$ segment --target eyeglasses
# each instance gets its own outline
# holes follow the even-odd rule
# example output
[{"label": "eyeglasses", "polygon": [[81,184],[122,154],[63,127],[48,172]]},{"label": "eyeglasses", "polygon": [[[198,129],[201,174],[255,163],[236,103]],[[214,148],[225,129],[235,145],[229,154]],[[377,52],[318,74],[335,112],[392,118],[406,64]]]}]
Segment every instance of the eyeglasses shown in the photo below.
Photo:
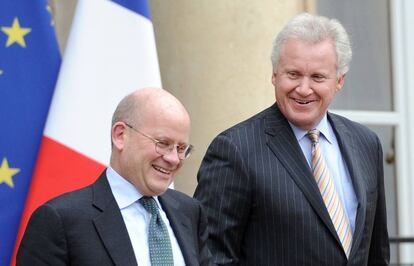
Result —
[{"label": "eyeglasses", "polygon": [[183,160],[188,158],[192,152],[194,148],[192,144],[184,145],[177,145],[173,143],[169,143],[155,139],[141,132],[128,123],[124,122],[126,126],[127,126],[134,131],[149,139],[154,142],[156,152],[161,155],[167,155],[169,154],[176,148],[178,156],[180,160]]}]

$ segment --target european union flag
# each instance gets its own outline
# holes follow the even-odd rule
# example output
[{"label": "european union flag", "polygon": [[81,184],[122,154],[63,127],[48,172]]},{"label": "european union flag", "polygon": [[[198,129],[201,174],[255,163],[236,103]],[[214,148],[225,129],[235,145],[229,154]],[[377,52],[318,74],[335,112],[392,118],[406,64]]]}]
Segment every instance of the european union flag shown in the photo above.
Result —
[{"label": "european union flag", "polygon": [[12,254],[21,215],[30,183],[42,134],[60,65],[60,56],[53,26],[51,13],[46,0],[0,0],[0,7],[0,156],[0,265],[8,265]]}]

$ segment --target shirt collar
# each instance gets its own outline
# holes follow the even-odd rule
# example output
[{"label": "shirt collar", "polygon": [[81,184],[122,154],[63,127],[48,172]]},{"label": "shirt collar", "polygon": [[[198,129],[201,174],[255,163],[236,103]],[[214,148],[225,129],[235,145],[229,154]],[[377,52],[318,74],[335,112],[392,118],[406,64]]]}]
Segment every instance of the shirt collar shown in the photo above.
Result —
[{"label": "shirt collar", "polygon": [[135,202],[143,196],[131,183],[121,176],[112,168],[108,166],[106,173],[112,192],[115,198],[120,209],[127,207]]},{"label": "shirt collar", "polygon": [[[120,209],[125,208],[138,201],[143,196],[140,192],[135,186],[120,175],[112,168],[109,166],[106,171],[107,178],[113,194],[118,205]],[[158,206],[161,207],[157,196],[154,196],[155,201],[156,201]]]},{"label": "shirt collar", "polygon": [[[331,128],[327,118],[326,112],[322,119],[315,128],[318,129],[328,142],[331,143],[333,142],[333,135],[332,137],[333,131],[329,128]],[[308,131],[300,128],[294,125],[290,122],[288,121],[299,143],[304,137],[305,137]]]}]

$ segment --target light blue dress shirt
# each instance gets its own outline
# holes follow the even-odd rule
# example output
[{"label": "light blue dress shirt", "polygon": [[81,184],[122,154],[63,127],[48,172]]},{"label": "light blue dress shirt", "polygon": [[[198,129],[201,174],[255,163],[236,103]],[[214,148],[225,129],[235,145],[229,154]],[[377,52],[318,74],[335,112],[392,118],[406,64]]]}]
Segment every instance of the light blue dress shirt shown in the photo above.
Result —
[{"label": "light blue dress shirt", "polygon": [[[353,233],[355,230],[355,222],[358,203],[348,169],[342,155],[334,132],[325,113],[325,115],[316,128],[321,132],[319,141],[322,152],[328,167],[333,178],[336,190],[338,192],[350,222]],[[294,133],[310,167],[311,167],[311,147],[312,145],[310,140],[306,135],[308,131],[301,129],[290,123],[290,125]]]},{"label": "light blue dress shirt", "polygon": [[[151,266],[148,244],[148,229],[151,216],[138,201],[143,195],[129,182],[121,176],[110,167],[108,167],[106,173],[112,192],[119,207],[129,235],[137,261],[140,266],[143,265]],[[159,202],[158,197],[154,197],[158,205],[160,214],[168,230],[172,248],[174,261],[174,265],[185,265],[184,259],[179,245],[170,224],[168,219]]]}]

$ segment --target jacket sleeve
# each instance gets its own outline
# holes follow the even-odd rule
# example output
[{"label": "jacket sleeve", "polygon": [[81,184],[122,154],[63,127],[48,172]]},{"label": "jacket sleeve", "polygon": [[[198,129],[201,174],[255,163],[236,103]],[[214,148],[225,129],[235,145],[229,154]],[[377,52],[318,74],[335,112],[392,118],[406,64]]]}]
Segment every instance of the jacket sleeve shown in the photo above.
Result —
[{"label": "jacket sleeve", "polygon": [[250,208],[251,200],[248,176],[241,156],[238,147],[234,143],[231,138],[224,134],[220,134],[211,144],[204,158],[198,173],[198,185],[196,189],[194,197],[200,201],[206,210],[208,221],[209,239],[208,243],[213,257],[213,262],[217,265],[233,265],[239,263],[240,253],[240,249]]},{"label": "jacket sleeve", "polygon": [[199,208],[199,217],[198,222],[199,220],[198,229],[198,243],[200,258],[199,257],[200,265],[203,266],[207,266],[212,265],[212,256],[207,243],[208,239],[207,217],[205,212],[204,212],[203,208],[200,203]]},{"label": "jacket sleeve", "polygon": [[371,244],[369,251],[368,265],[389,265],[390,253],[389,241],[387,227],[386,203],[385,202],[384,180],[383,163],[383,155],[381,145],[377,137],[378,157],[378,193],[375,217],[372,235]]},{"label": "jacket sleeve", "polygon": [[68,265],[67,245],[65,235],[61,218],[57,212],[49,205],[45,204],[38,208],[32,215],[30,219],[17,253],[16,262],[16,266],[37,265]]}]

